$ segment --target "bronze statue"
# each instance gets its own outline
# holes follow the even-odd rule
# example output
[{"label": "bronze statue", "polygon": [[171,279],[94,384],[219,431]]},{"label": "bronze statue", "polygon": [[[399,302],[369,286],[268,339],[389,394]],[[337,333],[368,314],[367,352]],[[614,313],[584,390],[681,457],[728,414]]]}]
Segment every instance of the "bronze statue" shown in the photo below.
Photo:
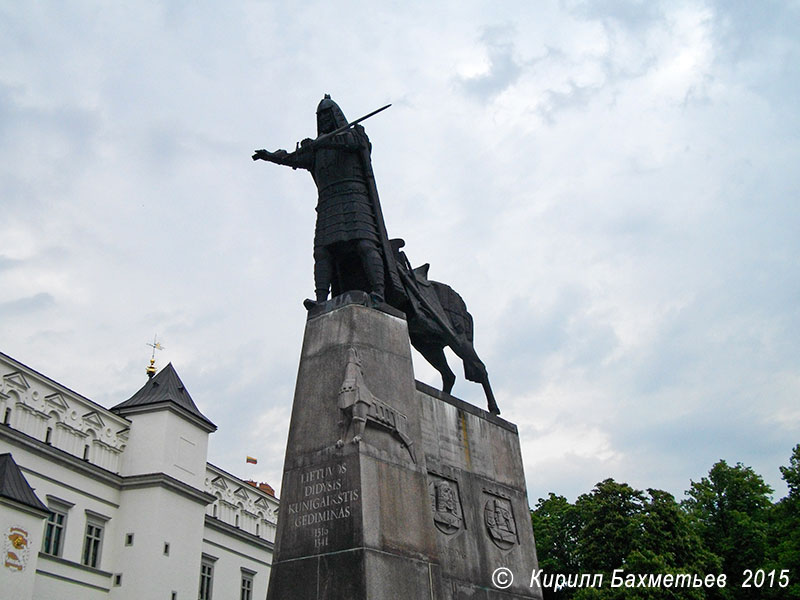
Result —
[{"label": "bronze statue", "polygon": [[348,291],[359,290],[369,293],[373,305],[385,302],[406,313],[411,343],[442,375],[444,393],[452,390],[455,378],[447,363],[443,349],[448,346],[463,360],[466,379],[483,384],[490,412],[500,414],[489,383],[487,369],[474,350],[472,318],[460,296],[447,285],[427,279],[428,264],[413,270],[402,249],[403,240],[388,240],[371,164],[371,145],[363,127],[358,123],[388,107],[388,105],[348,124],[338,105],[326,94],[317,109],[318,138],[302,140],[294,152],[257,150],[252,158],[310,171],[318,190],[317,217],[314,241],[314,268],[315,300],[308,299],[304,303],[309,310],[325,302],[330,294],[334,297]]},{"label": "bronze statue", "polygon": [[414,347],[442,376],[444,392],[451,393],[455,380],[455,375],[449,368],[443,347],[450,347],[463,362],[466,379],[481,384],[486,396],[489,411],[494,414],[500,413],[489,382],[487,369],[476,353],[473,343],[473,319],[460,295],[448,285],[427,278],[429,263],[413,269],[404,252],[399,251],[405,245],[402,239],[391,240],[399,273],[406,292],[405,301],[395,306],[406,313],[410,340]]},{"label": "bronze statue", "polygon": [[371,145],[363,127],[358,123],[374,113],[349,124],[338,105],[326,94],[317,109],[318,137],[314,140],[304,139],[294,152],[257,150],[252,158],[310,171],[318,189],[317,217],[314,241],[314,266],[315,300],[306,300],[308,308],[327,300],[329,291],[333,297],[350,290],[362,290],[370,293],[374,302],[384,302],[387,296],[387,282],[390,293],[399,292],[401,286],[392,257],[371,165]]}]

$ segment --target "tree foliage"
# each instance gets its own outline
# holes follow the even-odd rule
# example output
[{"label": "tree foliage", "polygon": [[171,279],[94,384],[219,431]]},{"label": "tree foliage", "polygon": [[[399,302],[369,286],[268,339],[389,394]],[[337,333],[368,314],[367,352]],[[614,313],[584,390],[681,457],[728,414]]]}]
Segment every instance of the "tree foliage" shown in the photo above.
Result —
[{"label": "tree foliage", "polygon": [[[772,489],[751,468],[738,463],[732,466],[720,459],[699,482],[691,482],[684,501],[680,503],[669,493],[658,489],[636,490],[627,484],[606,479],[571,504],[565,497],[551,493],[546,499],[540,499],[531,513],[540,567],[545,573],[582,574],[604,574],[603,588],[565,588],[560,590],[544,589],[545,600],[692,599],[719,599],[723,600],[789,598],[800,600],[800,447],[795,447],[789,462],[781,471],[790,495],[773,504],[771,500]],[[726,574],[726,588],[641,588],[610,587],[611,572],[620,568],[627,574]],[[775,586],[741,588],[744,569],[776,571]],[[777,586],[777,574],[788,568],[790,585],[784,589]]]},{"label": "tree foliage", "polygon": [[800,443],[794,449],[788,466],[779,467],[783,478],[789,489],[789,494],[774,505],[770,519],[768,556],[769,560],[768,568],[777,570],[788,569],[792,575],[791,583],[787,589],[772,590],[770,598],[791,599],[800,600]]},{"label": "tree foliage", "polygon": [[728,575],[730,594],[723,597],[740,598],[755,598],[759,595],[754,591],[741,588],[746,569],[756,569],[764,567],[767,547],[768,514],[771,504],[772,489],[750,468],[739,463],[732,467],[721,459],[700,482],[692,482],[684,504],[707,548],[722,559],[722,571]]}]

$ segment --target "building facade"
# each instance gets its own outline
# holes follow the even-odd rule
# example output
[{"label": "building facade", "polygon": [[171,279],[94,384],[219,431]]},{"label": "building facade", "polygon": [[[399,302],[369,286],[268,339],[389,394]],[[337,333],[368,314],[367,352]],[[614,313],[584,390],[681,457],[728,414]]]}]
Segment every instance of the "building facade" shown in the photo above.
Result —
[{"label": "building facade", "polygon": [[108,410],[0,352],[0,530],[3,536],[3,563],[0,567],[0,588],[16,599],[108,598],[123,599],[209,600],[227,598],[246,600],[265,597],[273,550],[278,503],[269,485],[245,481],[207,462],[208,439],[217,427],[198,410],[171,364],[160,371],[130,398]]}]

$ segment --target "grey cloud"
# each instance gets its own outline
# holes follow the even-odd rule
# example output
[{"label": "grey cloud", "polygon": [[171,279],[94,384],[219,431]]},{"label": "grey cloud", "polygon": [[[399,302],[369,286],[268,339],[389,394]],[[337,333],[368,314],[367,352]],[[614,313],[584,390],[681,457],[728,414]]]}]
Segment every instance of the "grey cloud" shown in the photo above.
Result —
[{"label": "grey cloud", "polygon": [[[24,89],[7,85],[0,80],[0,152],[7,153],[15,159],[0,161],[0,195],[6,205],[17,204],[36,207],[44,201],[45,196],[51,196],[56,192],[61,195],[70,188],[77,175],[85,170],[95,157],[98,134],[101,130],[101,120],[96,111],[58,102],[54,107],[29,106],[24,99]],[[25,159],[22,168],[14,168],[16,161]]]},{"label": "grey cloud", "polygon": [[716,50],[715,59],[718,65],[729,70],[725,75],[734,77],[738,86],[746,86],[749,92],[765,98],[769,104],[770,112],[781,126],[784,135],[796,137],[800,132],[800,114],[796,109],[800,96],[800,4],[788,2],[768,1],[755,3],[739,1],[735,2],[715,1],[712,19],[712,33]]},{"label": "grey cloud", "polygon": [[[26,310],[26,319],[3,319],[3,341],[43,373],[55,375],[79,346],[96,369],[70,371],[71,387],[110,406],[136,391],[149,355],[144,343],[157,330],[188,388],[219,427],[210,460],[237,473],[247,420],[290,405],[305,314],[300,302],[311,289],[315,189],[309,176],[251,162],[252,148],[285,146],[313,131],[313,110],[322,92],[332,92],[352,118],[380,104],[369,98],[395,98],[395,108],[368,126],[389,232],[406,237],[411,261],[433,263],[432,275],[455,286],[475,314],[477,346],[497,389],[540,400],[547,385],[559,389],[559,426],[602,427],[610,448],[628,456],[625,468],[612,473],[610,461],[566,457],[529,474],[531,490],[583,493],[608,475],[679,492],[723,453],[733,460],[764,456],[758,470],[784,463],[796,392],[800,293],[798,231],[798,145],[796,9],[769,3],[767,21],[758,23],[743,4],[715,6],[710,89],[703,102],[667,108],[656,91],[615,84],[674,58],[659,50],[671,34],[661,10],[674,10],[668,3],[579,2],[544,7],[549,32],[542,41],[523,38],[522,24],[541,17],[539,5],[519,3],[479,16],[469,7],[451,12],[445,36],[437,38],[413,10],[391,14],[376,4],[373,38],[397,41],[376,46],[348,32],[358,27],[340,10],[312,2],[299,12],[233,4],[222,14],[169,3],[142,11],[98,5],[54,19],[53,5],[19,4],[19,32],[6,38],[0,93],[0,195],[5,225],[15,228],[26,245],[24,264],[15,263],[16,251],[1,249],[0,274],[44,278],[54,273],[82,287],[74,303],[42,295],[3,304],[3,316]],[[442,44],[456,41],[458,53],[486,53],[489,72],[472,80],[442,80]],[[539,68],[547,70],[544,110],[553,120],[550,127],[513,108],[526,106]],[[620,357],[621,333],[652,307],[655,324]],[[744,438],[758,402],[762,418],[785,417],[787,430],[756,424],[757,446]],[[535,200],[560,205],[561,216],[539,211],[507,212]],[[497,250],[523,234],[544,242],[519,252]],[[452,365],[465,396],[483,406],[480,386],[462,383],[460,365]],[[407,186],[420,209],[399,222]],[[575,415],[588,390],[603,406]],[[43,244],[64,249],[59,260],[42,254]],[[311,33],[307,25],[322,14],[327,26]],[[487,105],[502,92],[504,114]],[[702,15],[708,4],[689,2],[690,13]],[[513,27],[490,26],[518,13]],[[623,105],[639,115],[634,123],[619,111]],[[608,42],[575,38],[600,33]],[[464,122],[464,115],[481,120],[479,128]],[[694,149],[677,158],[675,147]]]},{"label": "grey cloud", "polygon": [[16,267],[22,265],[23,261],[16,259],[11,258],[4,255],[0,255],[0,271],[8,270]]},{"label": "grey cloud", "polygon": [[545,91],[546,101],[537,107],[537,112],[541,115],[543,119],[552,124],[556,114],[565,110],[574,109],[579,109],[587,106],[602,88],[601,86],[580,86],[570,81],[568,90],[564,92],[549,90]]},{"label": "grey cloud", "polygon": [[483,101],[489,100],[515,83],[522,71],[522,67],[514,58],[513,28],[505,26],[486,27],[481,37],[481,42],[485,45],[489,59],[489,68],[487,73],[472,78],[460,79],[459,82],[465,91]]},{"label": "grey cloud", "polygon": [[[573,369],[587,374],[596,373],[618,345],[618,339],[612,327],[586,314],[590,297],[587,290],[574,286],[562,288],[553,304],[546,307],[538,306],[536,299],[515,299],[498,320],[499,325],[504,333],[495,354],[505,358],[490,366],[493,375],[513,390],[534,390],[551,377],[548,360],[558,357],[564,369]],[[519,373],[525,373],[524,380],[520,380]]]},{"label": "grey cloud", "polygon": [[775,0],[763,0],[757,3],[743,1],[712,0],[713,14],[712,19],[716,41],[724,51],[721,56],[726,60],[738,61],[744,59],[750,59],[764,50],[764,42],[777,39],[796,44],[800,21],[800,4]]},{"label": "grey cloud", "polygon": [[99,116],[95,111],[57,102],[55,107],[43,108],[27,104],[24,100],[25,89],[19,86],[12,86],[0,81],[0,141],[9,142],[6,136],[24,134],[38,131],[42,127],[46,128],[51,135],[68,142],[72,148],[71,155],[84,157],[90,149],[91,141],[101,126]]},{"label": "grey cloud", "polygon": [[[787,429],[779,430],[763,419],[764,408],[753,406],[742,408],[724,398],[714,402],[710,397],[707,402],[700,402],[693,413],[688,414],[673,409],[669,402],[661,402],[655,412],[651,409],[649,418],[636,418],[635,425],[619,422],[614,430],[613,438],[618,450],[636,459],[638,464],[635,468],[637,479],[643,482],[652,481],[656,469],[663,481],[660,485],[678,497],[689,487],[690,481],[705,476],[713,464],[722,458],[730,463],[741,462],[754,468],[775,490],[777,499],[786,493],[785,484],[781,481],[778,466],[784,464],[797,440],[796,431]],[[664,448],[681,448],[681,452],[664,453]]]},{"label": "grey cloud", "polygon": [[55,298],[49,293],[42,292],[31,296],[9,301],[0,304],[0,314],[9,317],[17,316],[23,314],[45,310],[55,304]]},{"label": "grey cloud", "polygon": [[605,0],[600,2],[589,0],[562,0],[562,5],[573,14],[590,20],[613,21],[621,24],[630,29],[640,29],[648,27],[657,21],[663,18],[663,12],[658,2],[646,0]]}]

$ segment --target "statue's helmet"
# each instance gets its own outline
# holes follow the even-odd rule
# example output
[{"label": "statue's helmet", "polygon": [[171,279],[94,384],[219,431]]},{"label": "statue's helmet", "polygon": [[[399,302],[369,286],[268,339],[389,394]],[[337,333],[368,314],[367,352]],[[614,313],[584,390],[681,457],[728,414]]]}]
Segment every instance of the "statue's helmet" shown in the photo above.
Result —
[{"label": "statue's helmet", "polygon": [[337,103],[332,100],[329,94],[325,94],[324,98],[320,102],[317,108],[317,115],[318,135],[320,135],[331,132],[347,124],[348,122]]}]

